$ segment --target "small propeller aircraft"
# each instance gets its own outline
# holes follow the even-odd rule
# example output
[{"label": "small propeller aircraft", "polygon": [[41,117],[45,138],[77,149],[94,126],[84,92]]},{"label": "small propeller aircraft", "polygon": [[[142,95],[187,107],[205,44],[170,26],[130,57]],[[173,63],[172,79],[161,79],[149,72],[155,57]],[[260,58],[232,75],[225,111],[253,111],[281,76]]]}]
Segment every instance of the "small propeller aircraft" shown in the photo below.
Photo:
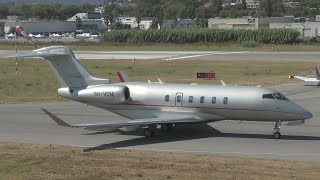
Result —
[{"label": "small propeller aircraft", "polygon": [[17,54],[16,57],[24,58],[41,57],[45,59],[54,73],[61,85],[58,91],[59,95],[66,98],[110,111],[132,120],[128,122],[101,123],[97,124],[93,123],[71,125],[56,116],[45,109],[41,109],[59,125],[68,127],[81,128],[96,131],[112,131],[120,129],[131,130],[144,129],[144,135],[150,137],[154,135],[155,130],[159,127],[164,131],[168,131],[173,127],[182,123],[205,123],[224,120],[257,121],[264,121],[275,122],[273,137],[276,139],[280,139],[280,126],[282,121],[290,121],[303,120],[311,118],[312,114],[303,108],[289,100],[279,92],[269,88],[259,87],[240,86],[216,85],[183,84],[165,83],[160,80],[156,83],[148,82],[136,82],[130,81],[127,75],[119,73],[121,82],[112,84],[110,79],[103,79],[94,77],[78,62],[73,53],[69,48],[62,46],[52,46],[34,50],[32,53],[22,54]]}]

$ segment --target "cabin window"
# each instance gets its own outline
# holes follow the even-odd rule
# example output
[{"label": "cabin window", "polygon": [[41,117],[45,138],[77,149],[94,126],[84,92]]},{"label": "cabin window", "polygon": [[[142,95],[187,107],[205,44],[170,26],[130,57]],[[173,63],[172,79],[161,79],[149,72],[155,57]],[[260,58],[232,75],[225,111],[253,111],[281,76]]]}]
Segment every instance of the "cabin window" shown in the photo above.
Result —
[{"label": "cabin window", "polygon": [[267,99],[275,99],[275,97],[271,94],[263,94],[262,98]]},{"label": "cabin window", "polygon": [[165,101],[167,101],[168,103],[169,99],[169,95],[166,95],[165,97]]},{"label": "cabin window", "polygon": [[212,97],[212,104],[216,104],[216,97]]},{"label": "cabin window", "polygon": [[193,101],[193,96],[189,96],[189,103],[192,103]]},{"label": "cabin window", "polygon": [[178,95],[177,98],[177,102],[181,102],[181,95]]},{"label": "cabin window", "polygon": [[204,98],[205,100],[204,96],[201,96],[200,99],[200,103],[204,103]]},{"label": "cabin window", "polygon": [[280,93],[274,93],[276,94],[272,94],[274,95],[276,99],[283,100],[288,100],[285,96]]},{"label": "cabin window", "polygon": [[228,104],[228,97],[224,97],[223,100],[223,104]]}]

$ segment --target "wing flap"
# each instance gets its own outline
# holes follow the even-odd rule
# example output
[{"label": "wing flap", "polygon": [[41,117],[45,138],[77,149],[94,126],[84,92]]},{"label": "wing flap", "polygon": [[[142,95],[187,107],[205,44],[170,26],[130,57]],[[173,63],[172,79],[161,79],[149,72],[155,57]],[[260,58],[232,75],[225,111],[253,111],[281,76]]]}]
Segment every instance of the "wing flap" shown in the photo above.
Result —
[{"label": "wing flap", "polygon": [[198,121],[202,121],[202,119],[197,117],[188,116],[171,118],[165,119],[157,118],[141,119],[137,119],[133,121],[116,123],[108,123],[88,124],[80,124],[70,125],[45,109],[41,109],[53,120],[60,126],[70,127],[79,128],[83,128],[87,130],[109,131],[125,127],[138,126],[144,127],[145,126],[156,124],[168,124],[189,123],[193,123]]}]

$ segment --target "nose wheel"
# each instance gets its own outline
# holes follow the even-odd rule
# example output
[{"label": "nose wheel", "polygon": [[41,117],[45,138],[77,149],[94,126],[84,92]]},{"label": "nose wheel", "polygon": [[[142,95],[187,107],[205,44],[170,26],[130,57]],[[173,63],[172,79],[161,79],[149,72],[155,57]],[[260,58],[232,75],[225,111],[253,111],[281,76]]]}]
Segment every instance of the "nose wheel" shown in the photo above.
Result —
[{"label": "nose wheel", "polygon": [[280,128],[281,130],[281,121],[280,120],[276,121],[276,125],[275,123],[273,138],[276,139],[280,139],[281,137]]}]

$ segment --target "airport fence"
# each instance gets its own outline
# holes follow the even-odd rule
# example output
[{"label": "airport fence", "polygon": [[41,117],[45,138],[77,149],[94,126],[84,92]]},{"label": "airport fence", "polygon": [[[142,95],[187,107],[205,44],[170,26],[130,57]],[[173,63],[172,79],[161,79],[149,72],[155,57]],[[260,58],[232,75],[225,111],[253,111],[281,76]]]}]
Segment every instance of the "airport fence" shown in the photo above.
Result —
[{"label": "airport fence", "polygon": [[238,43],[249,41],[255,41],[259,43],[274,44],[288,44],[295,43],[299,41],[300,34],[298,31],[290,29],[270,29],[248,30],[236,30],[214,29],[177,29],[155,30],[139,30],[132,29],[128,30],[114,30],[110,32],[105,33],[102,37],[102,41],[108,42],[112,42],[145,43],[176,43],[180,44],[189,43],[196,43],[200,42],[211,43],[239,42]]}]

